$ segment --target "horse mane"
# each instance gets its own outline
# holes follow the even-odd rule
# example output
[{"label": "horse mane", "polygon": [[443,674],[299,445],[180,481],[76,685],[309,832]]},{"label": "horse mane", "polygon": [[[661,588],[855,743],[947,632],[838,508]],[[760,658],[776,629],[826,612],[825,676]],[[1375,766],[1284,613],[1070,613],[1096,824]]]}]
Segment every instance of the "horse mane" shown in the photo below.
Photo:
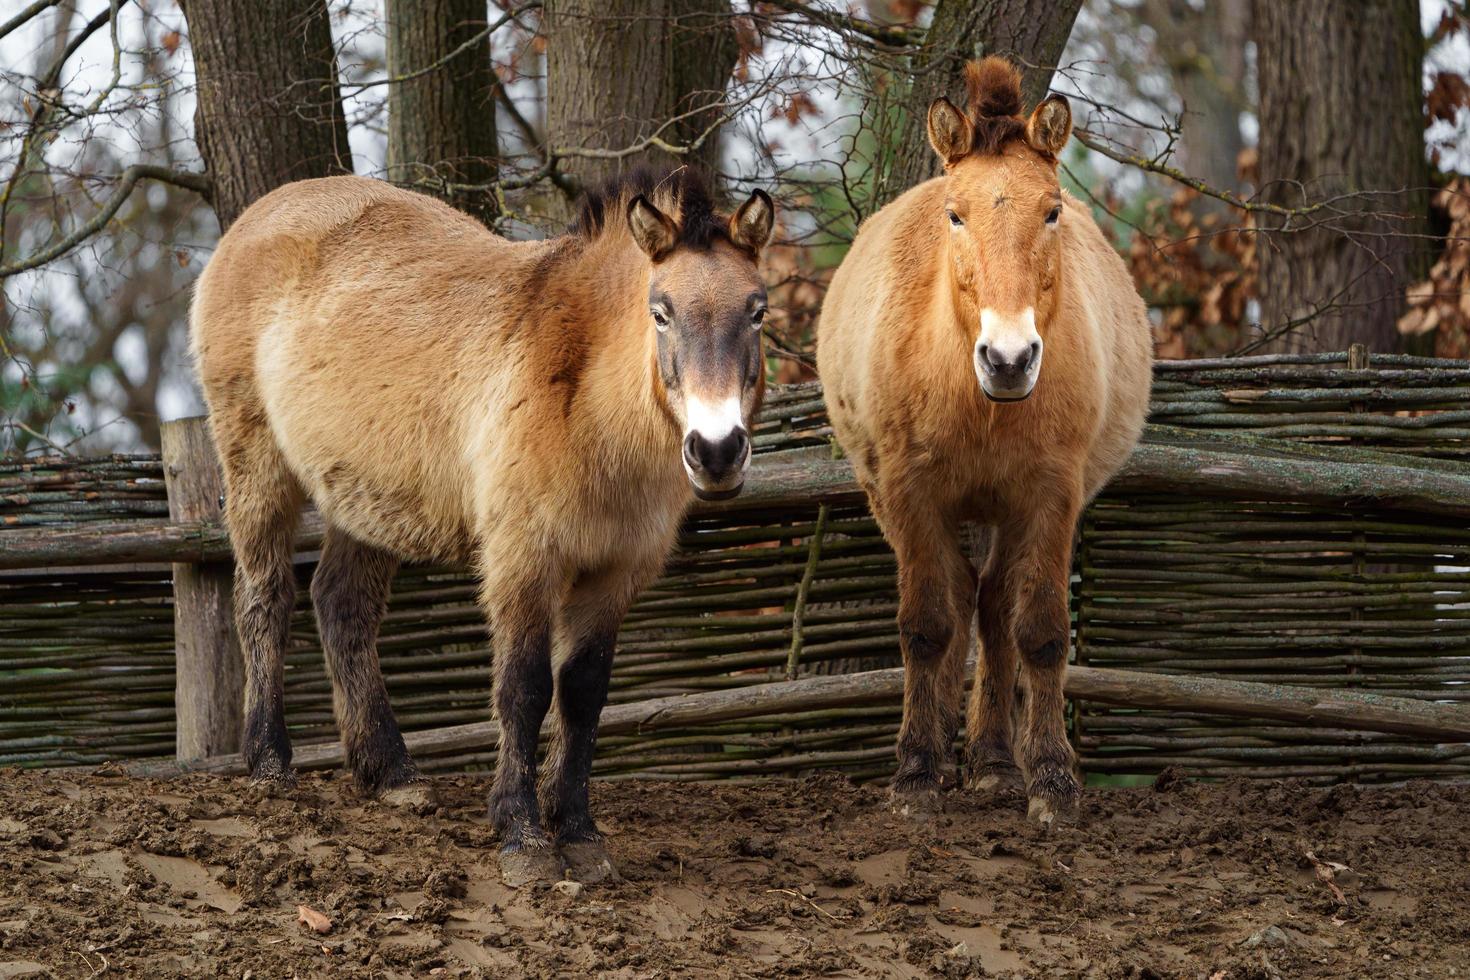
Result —
[{"label": "horse mane", "polygon": [[708,250],[718,240],[730,241],[727,220],[716,210],[710,177],[698,168],[682,165],[667,167],[640,166],[609,179],[585,192],[576,218],[570,230],[572,234],[588,239],[596,238],[611,228],[623,228],[625,207],[637,196],[642,195],[680,227],[679,246]]},{"label": "horse mane", "polygon": [[1008,59],[998,56],[988,56],[982,60],[967,62],[964,71],[972,133],[971,153],[998,154],[1011,139],[1025,137],[1025,123],[1021,116],[1021,73]]}]

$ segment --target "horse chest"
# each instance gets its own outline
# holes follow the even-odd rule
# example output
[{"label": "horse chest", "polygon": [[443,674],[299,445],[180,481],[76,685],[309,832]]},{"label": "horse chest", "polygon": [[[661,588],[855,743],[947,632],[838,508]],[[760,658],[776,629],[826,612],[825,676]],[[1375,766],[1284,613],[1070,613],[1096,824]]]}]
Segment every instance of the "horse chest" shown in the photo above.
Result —
[{"label": "horse chest", "polygon": [[567,529],[572,532],[579,565],[595,567],[654,552],[661,553],[668,549],[688,503],[689,494],[681,473],[671,479],[666,472],[626,473],[618,480],[592,488],[567,517]]},{"label": "horse chest", "polygon": [[915,489],[938,500],[944,508],[980,515],[1024,505],[1070,469],[1083,466],[1088,454],[1077,433],[1065,427],[1048,426],[1034,419],[1020,425],[1014,420],[963,424],[953,417],[944,424],[906,433],[905,438],[889,440],[876,459],[880,485],[892,491],[911,492]]}]

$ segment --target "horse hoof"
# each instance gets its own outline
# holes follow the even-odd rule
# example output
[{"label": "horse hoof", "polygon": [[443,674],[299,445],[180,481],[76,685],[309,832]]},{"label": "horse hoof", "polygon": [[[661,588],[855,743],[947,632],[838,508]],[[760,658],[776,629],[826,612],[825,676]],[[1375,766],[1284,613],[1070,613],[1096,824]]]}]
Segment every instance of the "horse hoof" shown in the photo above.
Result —
[{"label": "horse hoof", "polygon": [[550,883],[560,880],[563,876],[562,860],[548,842],[532,845],[525,844],[501,849],[499,856],[499,864],[503,883],[512,888],[521,888],[541,882]]},{"label": "horse hoof", "polygon": [[424,778],[415,778],[409,782],[384,790],[378,797],[379,801],[384,804],[418,813],[430,811],[439,805],[438,795],[432,784]]},{"label": "horse hoof", "polygon": [[566,878],[587,885],[619,881],[621,877],[604,844],[599,841],[579,841],[562,845],[559,849],[562,858],[566,864]]},{"label": "horse hoof", "polygon": [[891,811],[897,815],[918,821],[933,819],[941,813],[943,808],[942,798],[937,785],[931,782],[918,785],[905,785],[895,786],[890,790],[889,803]]},{"label": "horse hoof", "polygon": [[972,768],[967,777],[966,786],[972,790],[988,793],[997,793],[1008,790],[1024,790],[1024,781],[1019,769],[1012,763],[988,763],[981,766]]},{"label": "horse hoof", "polygon": [[251,774],[250,784],[270,794],[290,791],[296,787],[298,780],[297,772],[288,765],[273,761],[259,764]]},{"label": "horse hoof", "polygon": [[1045,833],[1076,813],[1080,792],[1076,780],[1070,773],[1059,771],[1044,774],[1032,780],[1028,788],[1028,820],[1035,824]]}]

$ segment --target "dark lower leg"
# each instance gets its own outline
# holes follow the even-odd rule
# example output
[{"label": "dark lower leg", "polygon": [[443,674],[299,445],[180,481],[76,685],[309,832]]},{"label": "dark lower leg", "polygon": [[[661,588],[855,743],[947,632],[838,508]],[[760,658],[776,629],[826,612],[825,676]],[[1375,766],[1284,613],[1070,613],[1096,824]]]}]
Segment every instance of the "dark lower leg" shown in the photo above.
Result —
[{"label": "dark lower leg", "polygon": [[291,768],[292,751],[284,718],[284,652],[295,593],[294,575],[288,558],[274,555],[248,570],[243,563],[237,568],[234,599],[236,624],[245,661],[245,698],[242,752],[249,772],[254,779],[288,783],[294,778]]},{"label": "dark lower leg", "polygon": [[542,782],[541,795],[547,825],[559,844],[600,840],[589,810],[589,780],[596,742],[598,721],[606,698],[615,642],[615,631],[603,631],[578,643],[560,669],[557,684],[558,729]]},{"label": "dark lower leg", "polygon": [[977,576],[973,565],[966,559],[956,575],[951,601],[955,614],[955,628],[943,663],[940,685],[941,696],[944,700],[946,724],[943,735],[947,756],[945,781],[955,778],[958,769],[954,746],[965,720],[964,709],[965,674],[967,659],[975,646],[976,634],[975,627]]},{"label": "dark lower leg", "polygon": [[347,760],[359,789],[374,795],[419,779],[394,717],[378,661],[376,638],[398,561],[382,551],[358,543],[329,528],[321,559],[310,586],[319,630],[333,687],[334,709]]},{"label": "dark lower leg", "polygon": [[550,846],[542,826],[536,794],[536,753],[539,730],[552,700],[553,686],[550,662],[549,633],[545,618],[540,623],[515,630],[498,619],[495,623],[496,639],[494,702],[500,729],[498,761],[489,801],[489,816],[501,838],[503,851]]},{"label": "dark lower leg", "polygon": [[[1025,688],[1022,733],[1018,754],[1026,776],[1033,815],[1049,821],[1048,815],[1072,807],[1079,793],[1075,770],[1075,756],[1065,731],[1063,684],[1069,645],[1069,622],[1067,600],[1066,565],[1055,559],[1046,563],[1040,574],[1022,587],[1015,632],[1022,663],[1022,677]],[[1065,541],[1065,554],[1070,558],[1070,526]]]},{"label": "dark lower leg", "polygon": [[1004,579],[998,555],[993,557],[978,587],[978,616],[980,647],[975,683],[969,704],[966,757],[969,785],[986,788],[1017,778],[1012,745],[1012,733],[1018,664]]},{"label": "dark lower leg", "polygon": [[944,690],[944,662],[957,633],[953,612],[948,606],[948,588],[922,585],[916,579],[901,589],[899,632],[905,672],[904,711],[897,745],[898,767],[893,780],[894,792],[924,792],[938,789],[950,753],[945,734],[955,732],[958,694]]}]

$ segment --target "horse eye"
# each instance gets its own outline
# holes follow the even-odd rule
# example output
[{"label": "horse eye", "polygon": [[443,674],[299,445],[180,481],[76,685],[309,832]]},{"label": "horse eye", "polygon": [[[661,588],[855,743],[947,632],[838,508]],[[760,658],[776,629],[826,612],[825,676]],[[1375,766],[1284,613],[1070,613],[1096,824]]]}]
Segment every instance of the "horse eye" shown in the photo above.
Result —
[{"label": "horse eye", "polygon": [[764,306],[756,310],[752,316],[752,323],[755,328],[760,328],[762,325],[768,311]]},{"label": "horse eye", "polygon": [[650,310],[656,326],[659,331],[663,331],[667,330],[669,326],[669,322],[668,318],[664,312],[656,308]]},{"label": "horse eye", "polygon": [[1059,219],[1061,211],[1062,210],[1060,205],[1055,205],[1048,214],[1045,220],[1048,225],[1055,225]]},{"label": "horse eye", "polygon": [[947,210],[946,213],[951,225],[955,227],[962,227],[964,223],[955,212],[951,210]]}]

